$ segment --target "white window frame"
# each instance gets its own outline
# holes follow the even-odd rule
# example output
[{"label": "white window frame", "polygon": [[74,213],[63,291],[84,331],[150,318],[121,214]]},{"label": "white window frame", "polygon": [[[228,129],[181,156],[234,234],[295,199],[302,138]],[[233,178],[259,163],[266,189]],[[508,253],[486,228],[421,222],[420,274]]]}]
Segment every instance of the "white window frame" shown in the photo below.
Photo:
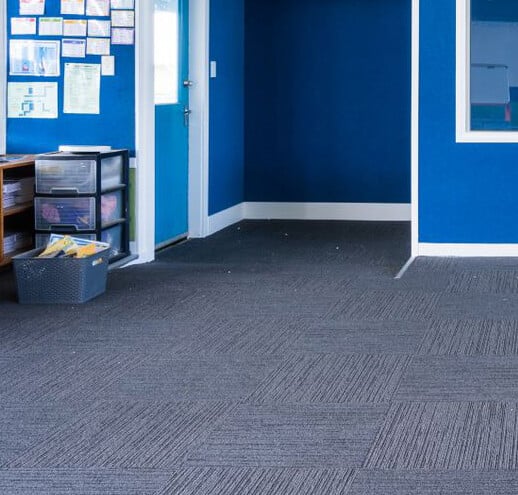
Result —
[{"label": "white window frame", "polygon": [[470,89],[470,69],[471,65],[470,46],[471,4],[471,0],[456,0],[456,143],[518,143],[518,131],[472,131],[470,128],[471,124],[470,105],[471,100]]},{"label": "white window frame", "polygon": [[0,33],[0,154],[6,154],[6,108],[7,96],[6,92],[7,88],[6,57],[7,35],[7,26],[6,1],[0,1],[0,25],[1,29]]}]

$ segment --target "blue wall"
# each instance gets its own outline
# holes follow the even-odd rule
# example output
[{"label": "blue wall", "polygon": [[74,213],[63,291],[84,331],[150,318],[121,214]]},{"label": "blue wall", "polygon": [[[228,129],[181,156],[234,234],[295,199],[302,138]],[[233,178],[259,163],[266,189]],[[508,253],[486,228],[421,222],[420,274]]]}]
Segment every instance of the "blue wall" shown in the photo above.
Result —
[{"label": "blue wall", "polygon": [[451,0],[426,0],[421,2],[420,61],[420,137],[419,170],[420,193],[419,202],[419,238],[421,242],[454,243],[518,243],[518,232],[516,216],[518,209],[518,144],[455,144],[455,2]]},{"label": "blue wall", "polygon": [[409,203],[410,199],[410,93],[411,8],[408,0],[246,0],[246,156],[245,196],[247,201],[357,202]]},{"label": "blue wall", "polygon": [[217,62],[217,78],[210,80],[210,133],[209,156],[209,214],[213,214],[238,204],[244,200],[244,0],[210,0],[210,59]]},{"label": "blue wall", "polygon": [[[63,82],[64,62],[85,63],[100,63],[100,56],[88,56],[84,59],[72,58],[61,61],[61,78],[30,78],[9,76],[7,80],[13,82],[36,81],[59,81],[58,105],[59,111],[59,119],[7,119],[7,151],[11,153],[35,153],[56,150],[60,144],[109,145],[118,148],[127,148],[133,151],[135,147],[135,79],[134,46],[111,45],[111,54],[115,56],[116,76],[101,76],[101,88],[100,115],[85,115],[63,114]],[[46,1],[46,16],[60,16],[59,11],[60,1]],[[19,0],[7,0],[8,18],[19,15]],[[61,39],[57,37],[35,37],[39,39]],[[25,39],[31,36],[14,36],[13,39]],[[65,16],[71,19],[78,16]],[[9,22],[9,36],[11,35]]]}]

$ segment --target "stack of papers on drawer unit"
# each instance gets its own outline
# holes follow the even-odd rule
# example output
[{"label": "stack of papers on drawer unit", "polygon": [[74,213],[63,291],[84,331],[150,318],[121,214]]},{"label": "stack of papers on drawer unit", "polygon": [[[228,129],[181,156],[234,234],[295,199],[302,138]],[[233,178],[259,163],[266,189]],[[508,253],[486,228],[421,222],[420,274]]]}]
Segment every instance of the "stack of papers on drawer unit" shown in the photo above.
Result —
[{"label": "stack of papers on drawer unit", "polygon": [[26,247],[30,246],[32,243],[32,236],[31,232],[24,232],[6,231],[4,235],[4,241],[3,245],[4,253],[8,253],[19,250]]},{"label": "stack of papers on drawer unit", "polygon": [[3,207],[8,208],[14,206],[16,203],[16,197],[21,189],[21,185],[19,180],[6,180],[3,184]]},{"label": "stack of papers on drawer unit", "polygon": [[32,201],[34,196],[34,189],[35,181],[34,177],[24,178],[19,180],[20,185],[20,189],[18,190],[16,195],[15,200],[17,204],[27,203]]}]

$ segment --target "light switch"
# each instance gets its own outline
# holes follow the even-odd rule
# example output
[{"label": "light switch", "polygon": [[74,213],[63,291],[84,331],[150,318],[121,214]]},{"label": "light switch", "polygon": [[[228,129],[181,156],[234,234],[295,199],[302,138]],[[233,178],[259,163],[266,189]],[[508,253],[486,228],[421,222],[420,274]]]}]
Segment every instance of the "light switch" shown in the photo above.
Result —
[{"label": "light switch", "polygon": [[210,61],[210,78],[216,78],[217,76],[217,62],[215,61]]}]

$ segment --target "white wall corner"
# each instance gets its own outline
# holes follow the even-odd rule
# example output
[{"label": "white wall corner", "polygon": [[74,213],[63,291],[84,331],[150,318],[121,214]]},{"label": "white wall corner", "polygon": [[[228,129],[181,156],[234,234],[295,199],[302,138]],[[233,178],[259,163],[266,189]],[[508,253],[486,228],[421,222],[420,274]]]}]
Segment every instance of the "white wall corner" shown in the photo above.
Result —
[{"label": "white wall corner", "polygon": [[155,119],[154,96],[154,49],[153,22],[154,2],[136,2],[136,45],[135,49],[136,65],[136,160],[133,164],[136,168],[135,200],[136,243],[139,264],[154,260],[155,255]]},{"label": "white wall corner", "polygon": [[189,169],[188,212],[189,234],[190,238],[204,237],[210,233],[208,209],[209,201],[209,120],[210,101],[209,88],[209,58],[210,36],[210,0],[189,0],[189,79],[194,82],[189,95],[190,100],[191,120],[189,131]]},{"label": "white wall corner", "polygon": [[232,225],[241,221],[245,218],[244,215],[245,208],[244,207],[244,202],[227,209],[210,216],[208,219],[208,235],[212,235],[219,231],[224,229]]},{"label": "white wall corner", "polygon": [[420,243],[418,249],[418,256],[431,257],[518,257],[518,244],[486,244],[482,243],[478,244],[454,243]]}]

